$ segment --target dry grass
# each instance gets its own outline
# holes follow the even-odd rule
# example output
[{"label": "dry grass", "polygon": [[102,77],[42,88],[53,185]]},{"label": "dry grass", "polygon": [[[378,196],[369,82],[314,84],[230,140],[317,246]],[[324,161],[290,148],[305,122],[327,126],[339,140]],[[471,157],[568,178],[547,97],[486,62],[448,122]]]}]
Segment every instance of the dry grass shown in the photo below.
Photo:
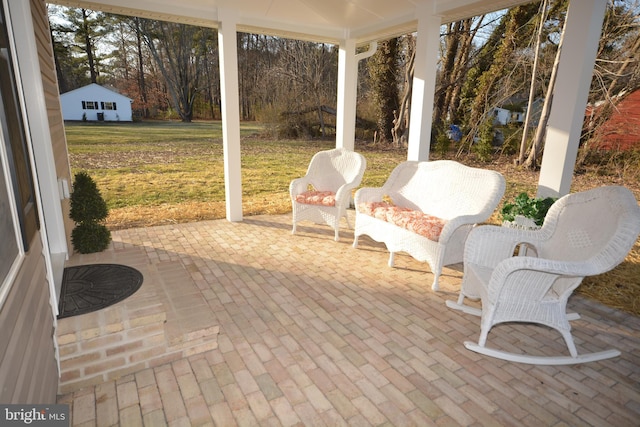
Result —
[{"label": "dry grass", "polygon": [[[192,128],[187,139],[172,142],[172,128],[161,124],[161,132],[153,135],[153,140],[145,144],[142,137],[133,137],[134,145],[116,139],[111,145],[98,143],[101,137],[113,142],[115,137],[106,127],[99,128],[100,134],[86,142],[86,135],[92,131],[91,127],[67,128],[72,168],[88,170],[95,178],[110,207],[107,225],[111,230],[226,218],[221,160],[222,150],[220,135],[211,136],[211,128],[197,124],[209,139],[203,143],[204,136],[197,137]],[[332,141],[269,141],[247,136],[242,142],[243,174],[243,214],[247,216],[263,214],[286,214],[292,210],[288,196],[288,184],[292,178],[303,175],[312,153],[334,146]],[[622,264],[609,273],[585,279],[578,292],[612,307],[640,316],[640,240]],[[572,191],[581,191],[604,185],[625,185],[640,199],[640,168],[617,164],[620,158],[601,164],[587,166],[574,176]],[[497,170],[505,176],[508,184],[503,201],[510,200],[523,190],[534,195],[540,172],[524,170],[513,165],[512,156],[497,156],[491,163],[477,163],[470,157],[456,160],[466,164]],[[367,160],[367,168],[362,186],[379,186],[396,164],[406,158],[406,153],[401,150],[390,150],[359,143],[356,149],[364,154]],[[488,223],[500,224],[500,205]],[[184,128],[176,125],[175,130],[184,138]],[[113,127],[130,138],[127,132]]]}]

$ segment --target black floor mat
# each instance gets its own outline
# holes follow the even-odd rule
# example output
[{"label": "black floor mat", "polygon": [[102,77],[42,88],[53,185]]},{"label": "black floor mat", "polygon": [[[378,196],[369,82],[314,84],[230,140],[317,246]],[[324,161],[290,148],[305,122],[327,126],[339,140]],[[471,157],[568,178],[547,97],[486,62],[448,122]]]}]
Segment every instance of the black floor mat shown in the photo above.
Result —
[{"label": "black floor mat", "polygon": [[59,305],[58,319],[92,312],[110,306],[127,298],[139,289],[143,281],[143,275],[137,270],[128,266],[113,264],[94,264],[78,266],[64,268],[63,280]]}]

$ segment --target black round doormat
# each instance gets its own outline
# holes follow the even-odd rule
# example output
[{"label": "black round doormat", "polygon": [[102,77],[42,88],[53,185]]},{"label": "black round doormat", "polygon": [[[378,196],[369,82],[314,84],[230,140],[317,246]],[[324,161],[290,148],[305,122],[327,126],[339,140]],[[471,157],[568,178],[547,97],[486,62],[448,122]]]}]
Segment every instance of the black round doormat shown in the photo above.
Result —
[{"label": "black round doormat", "polygon": [[140,287],[143,281],[143,275],[137,270],[127,266],[115,264],[94,264],[69,267],[64,269],[59,308],[59,319],[92,312],[107,307],[123,300],[136,292]]}]

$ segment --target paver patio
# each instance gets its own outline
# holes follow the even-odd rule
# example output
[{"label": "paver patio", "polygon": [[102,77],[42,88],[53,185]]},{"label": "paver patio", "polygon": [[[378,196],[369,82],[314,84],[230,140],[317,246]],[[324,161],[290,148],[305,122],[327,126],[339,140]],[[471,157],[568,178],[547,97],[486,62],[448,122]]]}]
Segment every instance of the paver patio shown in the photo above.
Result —
[{"label": "paver patio", "polygon": [[[126,264],[141,270],[146,278],[139,293],[111,308],[115,320],[105,323],[105,312],[78,316],[72,326],[59,324],[58,336],[74,349],[85,345],[74,340],[111,327],[115,333],[128,333],[134,325],[171,339],[169,355],[157,355],[146,365],[128,358],[140,353],[126,336],[111,353],[121,352],[130,371],[78,383],[76,389],[63,390],[57,402],[69,404],[73,425],[174,426],[206,425],[227,426],[355,425],[427,426],[432,425],[558,425],[637,426],[640,421],[640,319],[574,295],[568,305],[583,316],[572,325],[578,351],[597,351],[615,347],[622,351],[621,357],[593,363],[563,367],[522,365],[490,358],[465,350],[463,341],[478,339],[480,319],[448,309],[444,301],[456,298],[462,267],[444,269],[440,294],[430,290],[432,278],[427,265],[398,253],[395,268],[388,268],[385,246],[362,237],[358,249],[351,248],[353,233],[343,228],[340,242],[333,241],[333,231],[325,226],[301,223],[297,235],[291,235],[291,215],[246,217],[240,224],[222,220],[115,231],[111,248],[100,254],[72,256],[69,265],[97,262]],[[492,330],[488,343],[514,352],[522,348],[541,355],[569,354],[558,332],[527,325],[501,325]],[[138,324],[124,313],[127,304],[138,310]],[[65,361],[66,368],[87,360]],[[162,338],[145,338],[157,344]],[[199,335],[192,330],[208,330]]]}]

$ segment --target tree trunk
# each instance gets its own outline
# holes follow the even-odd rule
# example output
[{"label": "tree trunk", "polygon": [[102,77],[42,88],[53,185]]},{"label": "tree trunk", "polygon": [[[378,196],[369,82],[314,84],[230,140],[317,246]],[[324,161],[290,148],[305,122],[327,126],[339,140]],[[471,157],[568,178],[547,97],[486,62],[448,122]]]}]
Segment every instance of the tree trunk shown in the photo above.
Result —
[{"label": "tree trunk", "polygon": [[541,5],[541,10],[539,27],[536,40],[534,59],[532,70],[530,89],[524,124],[523,132],[517,164],[523,164],[525,157],[527,146],[532,108],[535,95],[537,70],[539,61],[539,53],[542,40],[542,34],[546,18],[548,0],[544,0]]},{"label": "tree trunk", "polygon": [[546,133],[546,129],[552,103],[555,84],[565,32],[566,26],[566,20],[563,29],[558,46],[551,74],[548,88],[540,118],[536,132],[536,136],[528,156],[522,167],[530,169],[534,169],[537,165],[538,160],[542,155]]},{"label": "tree trunk", "polygon": [[460,39],[462,28],[462,21],[448,24],[446,37],[445,35],[446,51],[442,63],[440,84],[441,88],[437,93],[434,103],[433,128],[436,129],[441,128],[447,118],[447,109],[448,111],[447,97],[453,84],[454,70],[458,56],[460,43]]},{"label": "tree trunk", "polygon": [[376,107],[376,118],[379,136],[381,141],[393,141],[394,116],[398,108],[398,83],[397,78],[398,48],[399,42],[398,38],[394,38],[381,43],[377,51],[369,61],[369,67],[373,89],[374,102]]},{"label": "tree trunk", "polygon": [[138,64],[138,84],[141,98],[143,105],[143,118],[149,118],[149,112],[147,90],[146,86],[144,70],[144,65],[142,49],[142,38],[141,34],[139,18],[135,17],[134,19],[135,27],[136,41]]},{"label": "tree trunk", "polygon": [[412,92],[414,71],[415,67],[415,48],[414,41],[412,38],[407,49],[410,49],[410,55],[405,68],[405,76],[404,89],[398,112],[394,112],[394,118],[392,131],[393,141],[393,145],[397,147],[405,145],[408,143],[408,137],[410,121],[411,96]]},{"label": "tree trunk", "polygon": [[98,74],[95,61],[93,50],[93,44],[90,35],[91,30],[88,21],[88,14],[86,9],[81,9],[82,17],[83,21],[82,24],[83,26],[85,50],[87,55],[88,65],[90,74],[90,78],[92,83],[97,83],[97,78]]},{"label": "tree trunk", "polygon": [[472,28],[474,19],[467,19],[463,21],[461,48],[453,71],[452,84],[447,92],[447,98],[445,102],[448,109],[449,119],[451,123],[459,125],[461,120],[459,112],[461,94],[463,83],[469,69],[470,56],[475,36],[482,25],[485,18],[483,14],[476,20],[477,24]]}]

